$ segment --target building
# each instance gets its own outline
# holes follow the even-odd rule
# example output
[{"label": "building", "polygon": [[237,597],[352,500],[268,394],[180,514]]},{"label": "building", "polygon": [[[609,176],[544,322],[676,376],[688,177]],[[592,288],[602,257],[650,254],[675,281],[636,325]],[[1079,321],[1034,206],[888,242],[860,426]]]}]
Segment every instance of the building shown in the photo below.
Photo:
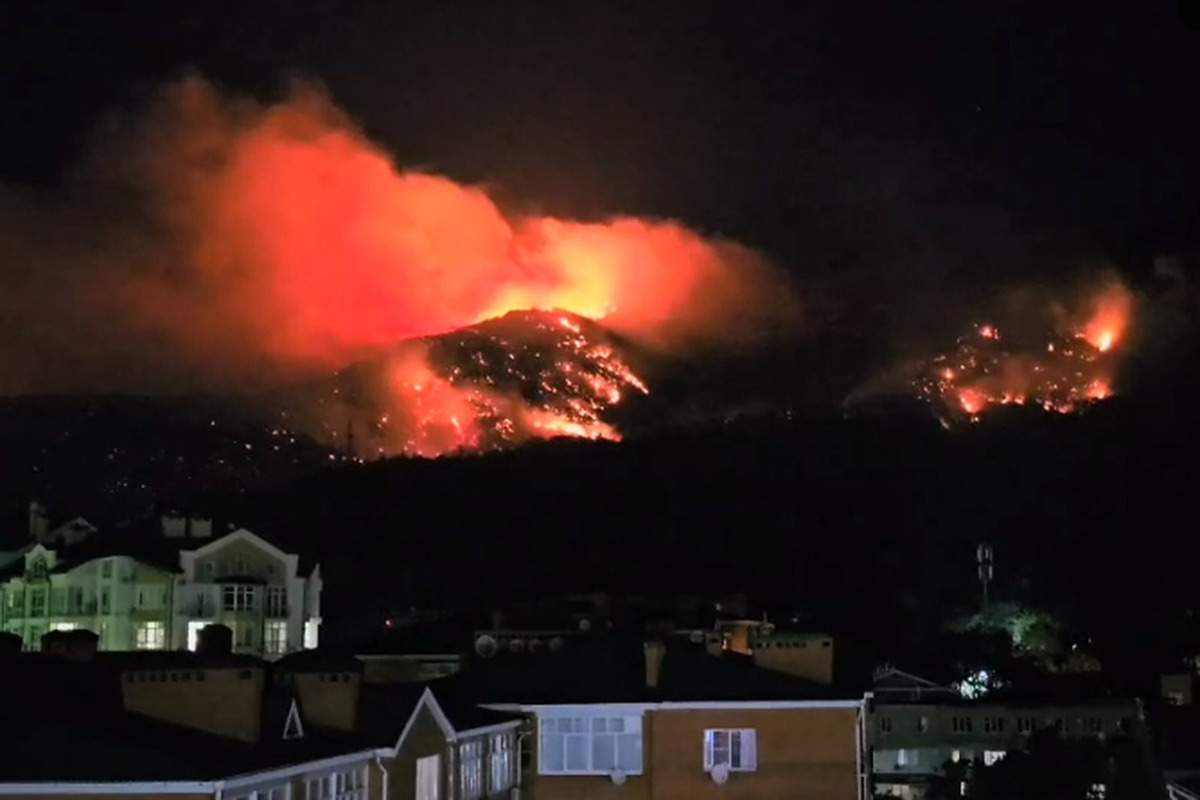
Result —
[{"label": "building", "polygon": [[[319,566],[284,551],[242,528],[214,537],[211,520],[162,518],[160,531],[112,535],[89,530],[77,536],[42,534],[0,573],[0,627],[22,638],[26,649],[37,649],[45,632],[82,629],[97,633],[101,651],[196,649],[200,629],[217,622],[233,630],[235,652],[275,658],[319,643],[321,581]],[[63,529],[69,534],[84,530],[78,520]]]},{"label": "building", "polygon": [[[409,684],[365,687],[333,669],[337,665],[312,663],[303,670],[285,672],[269,661],[231,652],[232,632],[214,625],[202,635],[198,652],[146,652],[96,653],[96,634],[80,631],[47,633],[40,652],[0,652],[0,670],[26,690],[0,696],[0,706],[11,741],[0,753],[0,796],[49,795],[67,797],[171,796],[220,800],[476,800],[509,797],[520,776],[517,754],[524,716],[438,701],[429,687]],[[340,718],[328,710],[341,706]]]},{"label": "building", "polygon": [[892,668],[876,674],[869,711],[867,733],[873,783],[877,797],[920,798],[952,764],[981,762],[988,767],[1023,746],[1030,734],[1042,728],[1052,728],[1066,739],[1094,738],[1099,741],[1120,735],[1137,736],[1146,734],[1145,719],[1138,701],[1106,698],[1077,701],[1047,698],[991,698],[969,702],[953,689]]},{"label": "building", "polygon": [[476,662],[458,674],[438,682],[440,693],[498,710],[530,715],[522,737],[523,790],[532,799],[583,798],[763,797],[864,798],[868,792],[864,731],[864,698],[849,698],[822,684],[757,667],[749,657],[730,653],[713,656],[701,645],[675,639],[644,642],[606,633],[576,640],[556,651],[509,653]]}]

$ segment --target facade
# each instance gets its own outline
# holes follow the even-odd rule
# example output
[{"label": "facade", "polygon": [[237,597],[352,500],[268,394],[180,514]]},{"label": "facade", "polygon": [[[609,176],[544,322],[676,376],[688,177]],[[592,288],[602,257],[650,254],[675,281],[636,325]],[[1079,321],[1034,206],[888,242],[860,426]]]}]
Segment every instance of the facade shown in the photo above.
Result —
[{"label": "facade", "polygon": [[979,762],[990,765],[1022,747],[1031,733],[1044,728],[1055,728],[1063,738],[1108,738],[1118,735],[1137,735],[1145,730],[1141,706],[1134,700],[1108,699],[1078,704],[1007,701],[966,701],[950,688],[892,669],[878,679],[868,717],[867,732],[872,778],[876,796],[923,798],[928,786],[939,776],[945,775],[949,764]]},{"label": "facade", "polygon": [[865,698],[840,698],[828,686],[757,666],[752,657],[733,653],[710,654],[704,645],[677,640],[628,643],[615,636],[600,635],[551,652],[512,654],[478,662],[446,681],[493,710],[526,714],[530,720],[522,734],[523,795],[534,800],[605,798],[806,797],[828,799],[861,800],[868,792],[868,765],[865,754]]},{"label": "facade", "polygon": [[535,800],[566,798],[648,798],[792,797],[859,800],[867,795],[862,758],[863,700],[815,700],[811,701],[715,701],[509,706],[497,707],[531,713],[534,719],[527,742],[527,795]]},{"label": "facade", "polygon": [[234,651],[274,658],[303,649],[316,648],[319,640],[321,580],[319,566],[314,566],[307,576],[301,575],[299,555],[285,553],[248,530],[239,529],[194,549],[181,550],[179,574],[175,575],[171,642],[174,649],[195,649],[200,631],[208,624],[221,623],[234,632]]},{"label": "facade", "polygon": [[36,541],[8,566],[0,583],[0,628],[21,638],[27,650],[37,650],[45,632],[81,629],[97,633],[101,650],[196,650],[200,630],[216,622],[234,631],[234,651],[272,658],[318,645],[322,583],[318,565],[302,574],[299,555],[285,553],[244,528],[213,538],[211,521],[163,518],[163,537],[118,540],[93,531],[67,543]]}]

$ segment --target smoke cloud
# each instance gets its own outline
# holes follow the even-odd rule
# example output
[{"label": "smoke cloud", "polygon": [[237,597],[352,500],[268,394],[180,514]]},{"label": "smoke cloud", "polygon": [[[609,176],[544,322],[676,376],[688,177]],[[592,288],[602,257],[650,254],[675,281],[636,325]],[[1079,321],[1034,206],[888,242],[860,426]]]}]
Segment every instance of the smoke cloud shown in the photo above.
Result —
[{"label": "smoke cloud", "polygon": [[316,85],[297,85],[282,102],[267,105],[225,95],[195,76],[167,87],[138,115],[112,118],[72,182],[69,200],[49,204],[7,189],[0,192],[0,393],[94,389],[154,391],[248,389],[344,366],[405,339],[440,333],[521,308],[558,308],[594,319],[649,348],[670,352],[740,343],[797,321],[798,303],[762,256],[734,242],[709,240],[675,222],[626,218],[591,224],[551,218],[509,218],[484,191],[432,174],[404,170],[362,133]]}]

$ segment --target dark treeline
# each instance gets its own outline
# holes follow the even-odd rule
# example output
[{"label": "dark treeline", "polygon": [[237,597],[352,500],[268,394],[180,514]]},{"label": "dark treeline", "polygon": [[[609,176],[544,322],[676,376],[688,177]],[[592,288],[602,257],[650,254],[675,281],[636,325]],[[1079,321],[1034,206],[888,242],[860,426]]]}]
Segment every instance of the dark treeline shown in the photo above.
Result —
[{"label": "dark treeline", "polygon": [[615,444],[557,441],[488,457],[389,461],[332,470],[273,490],[215,503],[217,512],[315,551],[325,567],[331,615],[349,615],[412,603],[479,605],[556,590],[601,589],[651,592],[737,590],[806,610],[816,624],[871,640],[883,651],[920,649],[939,621],[978,602],[973,550],[980,541],[994,544],[998,595],[1038,605],[1063,615],[1083,631],[1115,641],[1136,632],[1140,642],[1160,641],[1200,592],[1190,577],[1197,552],[1191,519],[1199,469],[1194,458],[1197,427],[1183,407],[1120,400],[1072,417],[1013,410],[961,430],[945,431],[926,420],[891,417],[826,422],[748,421]]}]

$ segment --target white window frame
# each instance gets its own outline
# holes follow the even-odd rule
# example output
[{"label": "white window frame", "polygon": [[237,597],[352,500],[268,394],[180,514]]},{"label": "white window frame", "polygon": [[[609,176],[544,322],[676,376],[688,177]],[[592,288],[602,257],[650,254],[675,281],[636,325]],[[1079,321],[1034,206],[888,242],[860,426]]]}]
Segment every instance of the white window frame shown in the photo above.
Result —
[{"label": "white window frame", "polygon": [[442,793],[442,779],[441,775],[442,759],[440,755],[436,754],[418,758],[415,767],[415,800],[440,800]]},{"label": "white window frame", "polygon": [[484,746],[485,742],[483,738],[476,738],[460,742],[458,750],[459,780],[460,800],[480,800],[485,796],[484,779]]},{"label": "white window frame", "polygon": [[269,785],[247,792],[243,792],[227,797],[227,800],[291,800],[292,794],[292,783],[288,781],[280,784]]},{"label": "white window frame", "polygon": [[135,623],[135,650],[161,650],[166,648],[166,623],[160,620],[148,620]]},{"label": "white window frame", "polygon": [[513,764],[512,755],[514,748],[515,735],[511,732],[492,734],[489,740],[488,761],[488,786],[489,794],[496,795],[508,790],[513,786]]},{"label": "white window frame", "polygon": [[[704,770],[709,773],[719,764],[726,764],[730,772],[753,772],[757,770],[757,737],[755,729],[706,729],[704,735]],[[735,741],[737,756],[735,764]],[[722,751],[727,754],[722,758]]]},{"label": "white window frame", "polygon": [[255,586],[248,584],[226,584],[222,586],[221,603],[221,610],[228,612],[243,612],[255,610]]},{"label": "white window frame", "polygon": [[[632,766],[619,768],[626,775],[634,776],[643,774],[645,759],[643,718],[641,713],[632,714],[615,710],[611,712],[597,711],[584,711],[561,713],[538,717],[538,775],[610,775],[613,769],[597,769],[593,767],[595,741],[597,737],[625,737],[636,738],[638,757],[636,768]],[[566,737],[576,737],[585,741],[588,765],[586,769],[566,769]],[[560,745],[563,749],[563,769],[549,769],[546,764],[547,737],[563,737]],[[621,720],[622,732],[597,732],[596,727],[602,723],[606,728],[609,720]],[[572,721],[582,729],[578,732],[561,732],[555,729],[561,721]],[[614,746],[619,758],[619,740],[614,740]]]},{"label": "white window frame", "polygon": [[263,652],[268,655],[284,655],[288,649],[288,621],[278,619],[269,619],[264,622]]},{"label": "white window frame", "polygon": [[349,769],[339,770],[317,775],[306,776],[304,780],[304,800],[365,800],[368,796],[368,784],[369,778],[367,766],[363,764]]}]

